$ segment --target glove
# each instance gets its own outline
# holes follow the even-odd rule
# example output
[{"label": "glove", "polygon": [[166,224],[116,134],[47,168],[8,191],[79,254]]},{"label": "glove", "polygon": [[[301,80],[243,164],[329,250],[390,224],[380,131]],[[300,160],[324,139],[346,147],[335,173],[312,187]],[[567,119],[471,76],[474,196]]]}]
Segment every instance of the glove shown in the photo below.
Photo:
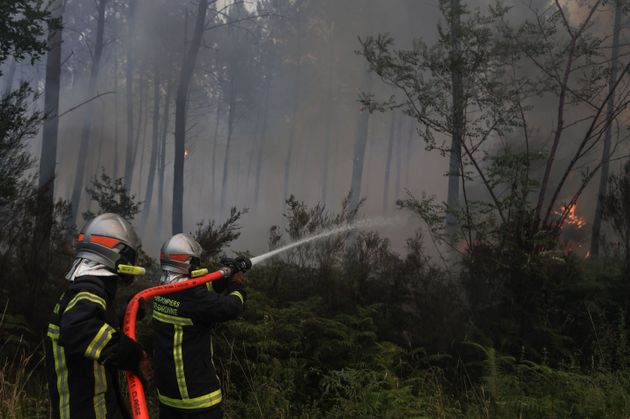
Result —
[{"label": "glove", "polygon": [[212,282],[212,285],[213,291],[219,294],[224,292],[229,284],[230,279],[225,277],[223,277],[219,279]]},{"label": "glove", "polygon": [[231,284],[235,284],[239,286],[244,286],[246,280],[244,275],[240,272],[236,272],[230,279]]},{"label": "glove", "polygon": [[240,256],[234,259],[230,258],[223,258],[220,262],[225,266],[231,269],[233,274],[239,272],[245,272],[251,268],[252,266],[250,259]]}]

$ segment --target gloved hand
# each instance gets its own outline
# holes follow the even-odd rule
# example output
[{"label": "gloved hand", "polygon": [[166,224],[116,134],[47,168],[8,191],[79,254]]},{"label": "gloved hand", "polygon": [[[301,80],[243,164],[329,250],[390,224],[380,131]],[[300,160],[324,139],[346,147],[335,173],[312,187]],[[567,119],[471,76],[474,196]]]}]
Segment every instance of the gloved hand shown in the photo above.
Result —
[{"label": "gloved hand", "polygon": [[239,256],[236,258],[224,258],[220,261],[222,265],[228,267],[232,270],[232,274],[239,272],[245,272],[251,268],[252,266],[251,260],[243,256]]},{"label": "gloved hand", "polygon": [[234,284],[241,286],[244,286],[246,281],[246,279],[244,275],[240,272],[236,272],[230,279],[230,281],[233,285]]}]

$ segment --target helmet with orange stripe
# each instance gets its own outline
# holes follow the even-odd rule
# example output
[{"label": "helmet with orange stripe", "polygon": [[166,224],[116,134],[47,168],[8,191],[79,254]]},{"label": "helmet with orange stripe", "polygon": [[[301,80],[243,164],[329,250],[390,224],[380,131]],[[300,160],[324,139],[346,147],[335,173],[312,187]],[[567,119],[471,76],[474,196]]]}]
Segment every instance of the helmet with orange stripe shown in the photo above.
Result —
[{"label": "helmet with orange stripe", "polygon": [[135,231],[129,222],[117,214],[109,213],[98,215],[84,226],[79,235],[77,249],[78,247],[77,257],[87,259],[102,264],[113,272],[117,272],[119,265],[134,265],[137,258],[137,253],[141,243]]},{"label": "helmet with orange stripe", "polygon": [[160,260],[162,270],[178,274],[182,274],[189,275],[193,271],[199,268],[202,249],[200,244],[188,234],[180,233],[175,235],[165,242],[162,247],[160,253]]}]

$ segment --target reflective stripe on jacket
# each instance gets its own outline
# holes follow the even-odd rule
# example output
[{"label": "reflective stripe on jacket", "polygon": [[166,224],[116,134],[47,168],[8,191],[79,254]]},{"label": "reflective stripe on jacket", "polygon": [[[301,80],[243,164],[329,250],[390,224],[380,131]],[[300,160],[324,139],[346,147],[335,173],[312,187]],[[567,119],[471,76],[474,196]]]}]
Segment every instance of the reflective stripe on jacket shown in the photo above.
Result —
[{"label": "reflective stripe on jacket", "polygon": [[135,370],[142,353],[141,347],[116,329],[113,324],[115,319],[112,303],[115,294],[117,277],[105,277],[83,276],[72,283],[60,298],[54,309],[48,328],[45,344],[49,387],[53,417],[65,419],[120,418],[125,410],[119,403],[116,392],[117,384],[115,370],[120,369]]},{"label": "reflective stripe on jacket", "polygon": [[246,293],[241,287],[233,286],[223,295],[210,291],[204,285],[187,290],[154,298],[153,303],[154,349],[154,369],[159,401],[163,404],[175,408],[188,410],[206,409],[218,405],[222,400],[221,388],[212,358],[211,328],[213,323],[234,319],[242,313]]}]

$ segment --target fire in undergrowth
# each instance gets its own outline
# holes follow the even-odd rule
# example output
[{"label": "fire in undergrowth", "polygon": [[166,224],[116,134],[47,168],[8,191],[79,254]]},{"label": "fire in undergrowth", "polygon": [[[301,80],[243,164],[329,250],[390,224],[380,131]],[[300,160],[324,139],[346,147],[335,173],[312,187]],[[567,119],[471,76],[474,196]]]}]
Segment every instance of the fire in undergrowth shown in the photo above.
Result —
[{"label": "fire in undergrowth", "polygon": [[576,214],[576,204],[574,203],[567,207],[567,206],[562,205],[559,210],[555,211],[554,214],[560,217],[565,216],[564,224],[576,227],[577,229],[581,229],[586,226],[587,222],[585,218],[581,217]]}]

